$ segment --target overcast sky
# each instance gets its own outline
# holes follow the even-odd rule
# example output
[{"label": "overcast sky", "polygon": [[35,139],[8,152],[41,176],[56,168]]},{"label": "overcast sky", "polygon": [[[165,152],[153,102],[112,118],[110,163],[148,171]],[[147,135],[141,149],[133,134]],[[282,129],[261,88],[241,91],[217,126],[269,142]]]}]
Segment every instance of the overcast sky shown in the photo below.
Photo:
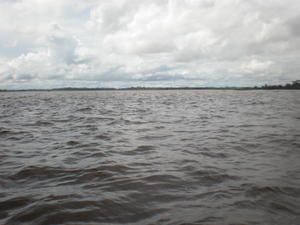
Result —
[{"label": "overcast sky", "polygon": [[266,83],[284,83],[300,78],[300,0],[96,0],[0,0],[0,88],[45,88],[69,86],[100,87],[159,86],[231,86],[260,85]]}]

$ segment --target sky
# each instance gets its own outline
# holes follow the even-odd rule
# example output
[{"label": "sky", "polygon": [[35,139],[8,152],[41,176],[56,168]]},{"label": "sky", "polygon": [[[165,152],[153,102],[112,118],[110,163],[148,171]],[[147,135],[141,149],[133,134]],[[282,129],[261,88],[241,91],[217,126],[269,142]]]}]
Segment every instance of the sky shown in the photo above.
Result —
[{"label": "sky", "polygon": [[97,87],[166,86],[250,86],[268,84],[286,83],[300,78],[300,0],[295,0],[0,0],[0,88],[5,89],[49,88],[68,87]]}]

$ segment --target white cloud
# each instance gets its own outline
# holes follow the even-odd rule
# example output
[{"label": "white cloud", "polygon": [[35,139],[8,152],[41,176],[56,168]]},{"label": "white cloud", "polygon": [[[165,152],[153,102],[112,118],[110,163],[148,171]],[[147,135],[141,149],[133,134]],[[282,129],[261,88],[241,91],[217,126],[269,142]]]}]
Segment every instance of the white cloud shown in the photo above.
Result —
[{"label": "white cloud", "polygon": [[256,60],[257,59],[252,59],[250,62],[244,63],[241,66],[241,71],[247,73],[256,73],[265,72],[270,69],[270,68],[274,63],[271,61],[264,61],[264,62]]},{"label": "white cloud", "polygon": [[298,79],[299,67],[297,63],[300,57],[300,31],[299,15],[300,3],[296,0],[280,0],[270,1],[252,0],[248,1],[236,0],[157,0],[151,1],[129,0],[90,0],[84,1],[58,0],[21,0],[17,1],[0,1],[0,88],[19,87],[36,87],[55,86],[63,84],[67,86],[80,82],[82,86],[95,85],[110,85],[114,82],[121,86],[129,86],[138,82],[144,85],[164,84],[181,85],[246,85],[267,82],[273,83]]}]

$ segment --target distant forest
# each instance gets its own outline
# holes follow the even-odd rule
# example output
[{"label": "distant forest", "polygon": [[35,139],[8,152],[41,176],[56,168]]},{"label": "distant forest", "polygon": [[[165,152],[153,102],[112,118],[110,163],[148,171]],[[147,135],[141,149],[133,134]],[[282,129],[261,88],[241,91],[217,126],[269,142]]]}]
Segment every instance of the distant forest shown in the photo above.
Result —
[{"label": "distant forest", "polygon": [[251,87],[141,87],[117,88],[96,88],[74,87],[66,87],[62,88],[46,89],[32,89],[14,90],[10,90],[0,89],[0,92],[7,91],[95,91],[100,90],[104,91],[111,90],[207,90],[211,89],[216,90],[265,90],[290,89],[300,89],[300,80],[296,80],[291,83],[288,83],[284,85],[268,85],[266,84],[262,86],[258,87],[259,86]]},{"label": "distant forest", "polygon": [[261,87],[253,87],[256,89],[300,89],[300,80],[297,80],[291,83],[288,83],[284,85],[267,85],[267,84]]}]

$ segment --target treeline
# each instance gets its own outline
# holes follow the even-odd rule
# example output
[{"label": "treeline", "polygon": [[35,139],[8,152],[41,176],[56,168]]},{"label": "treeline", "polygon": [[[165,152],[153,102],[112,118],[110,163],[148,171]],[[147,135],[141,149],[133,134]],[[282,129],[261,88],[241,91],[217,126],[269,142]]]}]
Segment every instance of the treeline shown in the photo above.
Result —
[{"label": "treeline", "polygon": [[300,80],[293,81],[295,82],[285,84],[285,85],[266,85],[259,87],[258,86],[252,87],[140,87],[118,88],[100,88],[70,87],[59,88],[49,89],[38,89],[8,90],[0,89],[0,92],[9,91],[98,91],[119,90],[258,90],[279,89],[300,89]]},{"label": "treeline", "polygon": [[288,83],[284,85],[267,85],[267,84],[259,88],[257,87],[254,88],[257,89],[300,89],[300,80],[298,80],[291,83]]}]

